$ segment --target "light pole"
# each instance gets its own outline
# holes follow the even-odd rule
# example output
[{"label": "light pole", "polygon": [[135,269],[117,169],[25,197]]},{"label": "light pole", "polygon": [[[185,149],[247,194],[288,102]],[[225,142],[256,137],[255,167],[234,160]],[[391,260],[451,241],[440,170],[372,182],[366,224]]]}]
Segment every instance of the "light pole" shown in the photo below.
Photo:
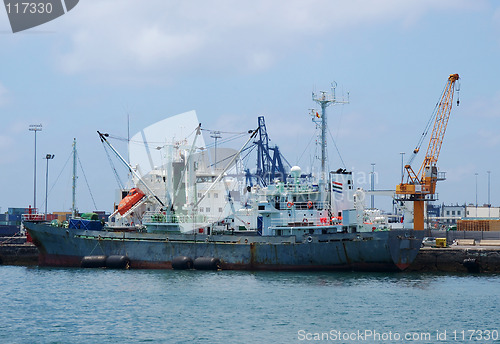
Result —
[{"label": "light pole", "polygon": [[37,157],[36,148],[37,148],[36,141],[36,137],[37,131],[42,131],[42,124],[31,124],[33,125],[29,125],[29,131],[33,131],[35,135],[34,144],[34,189],[33,208],[34,212],[36,213],[36,164],[36,155]]},{"label": "light pole", "polygon": [[220,131],[212,131],[211,133],[211,137],[214,138],[215,142],[215,149],[214,158],[215,162],[214,165],[214,169],[216,169],[217,165],[217,141],[220,137],[221,139]]},{"label": "light pole", "polygon": [[404,172],[404,158],[405,152],[400,152],[401,156],[401,178],[403,184]]},{"label": "light pole", "polygon": [[488,217],[491,217],[491,209],[490,192],[490,177],[491,171],[487,171],[488,177],[488,204],[489,212]]},{"label": "light pole", "polygon": [[48,170],[49,160],[53,159],[56,156],[52,154],[46,154],[45,158],[47,162],[46,165],[46,173],[45,194],[45,213],[44,211],[45,216],[45,220],[47,220],[47,209],[48,191]]},{"label": "light pole", "polygon": [[477,194],[478,186],[477,188],[478,177],[478,173],[475,173],[475,201],[476,213],[476,217],[478,217],[478,205]]},{"label": "light pole", "polygon": [[[372,167],[371,180],[371,191],[374,191],[374,169],[375,163],[371,163]],[[372,193],[371,198],[371,209],[374,209],[374,196]]]}]

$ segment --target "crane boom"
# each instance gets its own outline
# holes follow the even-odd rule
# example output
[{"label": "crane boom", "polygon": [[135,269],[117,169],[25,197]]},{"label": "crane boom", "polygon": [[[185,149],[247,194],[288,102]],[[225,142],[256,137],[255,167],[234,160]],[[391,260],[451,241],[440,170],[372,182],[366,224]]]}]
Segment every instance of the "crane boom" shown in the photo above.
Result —
[{"label": "crane boom", "polygon": [[[436,184],[437,180],[444,180],[438,178],[437,165],[436,167],[451,111],[456,81],[460,78],[458,74],[451,74],[448,78],[447,82],[436,108],[434,124],[427,151],[421,166],[416,174],[409,163],[405,167],[407,174],[407,182],[402,181],[396,188],[396,194],[403,195],[399,200],[406,201],[413,201],[414,205],[414,229],[420,230],[424,230],[424,202],[428,200],[434,200]],[[419,150],[419,146],[414,151],[416,154]]]},{"label": "crane boom", "polygon": [[417,175],[418,176],[422,177],[421,173],[424,171],[425,167],[437,162],[451,112],[455,87],[454,88],[455,83],[459,78],[459,74],[451,74],[448,79],[446,86],[442,94],[437,107],[433,129],[425,157]]}]

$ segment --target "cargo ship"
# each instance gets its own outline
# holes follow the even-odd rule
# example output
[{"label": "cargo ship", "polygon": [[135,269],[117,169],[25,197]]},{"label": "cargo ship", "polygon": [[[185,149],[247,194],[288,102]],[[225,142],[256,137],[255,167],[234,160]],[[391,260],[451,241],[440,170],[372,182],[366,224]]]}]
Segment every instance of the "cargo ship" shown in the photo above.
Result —
[{"label": "cargo ship", "polygon": [[[259,116],[259,128],[247,132],[248,139],[239,151],[217,147],[217,132],[211,137],[215,137],[215,148],[207,149],[201,134],[201,125],[193,111],[166,119],[144,129],[131,139],[135,148],[129,152],[130,162],[123,158],[109,142],[109,135],[98,132],[103,145],[112,152],[128,167],[136,185],[121,201],[106,224],[87,217],[75,217],[65,224],[44,222],[30,214],[23,217],[24,225],[39,250],[39,264],[43,266],[90,267],[122,267],[126,268],[268,270],[301,271],[330,270],[395,271],[404,270],[413,262],[421,246],[423,232],[410,229],[392,229],[390,224],[364,209],[364,190],[354,188],[351,172],[341,169],[327,172],[326,155],[326,107],[336,102],[335,96],[323,94],[315,99],[321,106],[321,116],[317,111],[312,117],[321,133],[321,169],[318,177],[303,172],[299,166],[284,167],[278,148],[269,147],[264,118]],[[252,143],[258,147],[258,163],[255,172],[246,169],[241,179],[240,163],[243,154]],[[183,138],[178,135],[191,124],[195,129]],[[151,150],[152,142],[163,142],[156,150]],[[136,143],[140,137],[145,144],[141,146]]]}]

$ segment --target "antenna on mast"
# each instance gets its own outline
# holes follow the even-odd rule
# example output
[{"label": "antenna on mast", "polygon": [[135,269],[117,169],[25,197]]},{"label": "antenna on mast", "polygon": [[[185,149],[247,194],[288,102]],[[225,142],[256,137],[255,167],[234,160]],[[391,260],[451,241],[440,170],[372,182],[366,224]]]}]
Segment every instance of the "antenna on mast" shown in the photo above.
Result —
[{"label": "antenna on mast", "polygon": [[77,215],[76,202],[76,191],[77,171],[77,161],[76,138],[74,138],[73,145],[73,167],[72,188],[72,216],[74,219]]},{"label": "antenna on mast", "polygon": [[327,159],[327,137],[326,133],[327,129],[327,123],[326,108],[331,105],[340,104],[349,104],[349,98],[346,100],[336,100],[335,90],[338,84],[335,81],[331,83],[331,94],[327,94],[327,91],[322,91],[321,90],[319,94],[312,91],[312,100],[319,104],[321,107],[321,174],[319,184],[321,201],[324,202],[325,200],[325,191],[327,171],[326,161]]},{"label": "antenna on mast", "polygon": [[[130,163],[130,116],[128,112],[127,114],[127,161],[129,165]],[[127,178],[127,188],[130,189],[134,186],[131,185],[133,184],[132,179],[132,175],[130,171],[128,171]]]}]

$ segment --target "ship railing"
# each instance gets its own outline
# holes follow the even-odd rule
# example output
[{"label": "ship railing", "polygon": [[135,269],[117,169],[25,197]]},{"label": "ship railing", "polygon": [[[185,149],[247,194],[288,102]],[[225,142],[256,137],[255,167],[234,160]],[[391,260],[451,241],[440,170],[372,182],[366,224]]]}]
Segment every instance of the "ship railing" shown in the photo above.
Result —
[{"label": "ship railing", "polygon": [[22,221],[43,221],[46,219],[45,214],[37,213],[33,213],[35,214],[22,214],[21,217]]},{"label": "ship railing", "polygon": [[280,201],[274,203],[275,208],[279,210],[293,209],[298,210],[312,210],[325,209],[329,206],[329,202],[313,201],[292,202],[290,201]]},{"label": "ship railing", "polygon": [[202,223],[210,222],[210,217],[201,214],[189,215],[166,214],[155,212],[146,212],[142,220],[143,223],[194,223],[199,222],[197,223],[204,222]]},{"label": "ship railing", "polygon": [[274,227],[299,227],[328,225],[330,222],[328,218],[321,218],[317,217],[313,218],[303,217],[304,218],[296,217],[283,216],[271,219],[270,224]]}]

